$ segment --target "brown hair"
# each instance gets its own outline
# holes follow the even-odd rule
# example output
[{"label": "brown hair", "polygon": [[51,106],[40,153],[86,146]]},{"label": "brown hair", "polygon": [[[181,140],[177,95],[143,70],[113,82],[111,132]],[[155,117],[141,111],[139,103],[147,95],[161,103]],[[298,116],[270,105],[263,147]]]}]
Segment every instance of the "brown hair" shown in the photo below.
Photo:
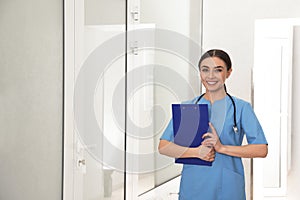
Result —
[{"label": "brown hair", "polygon": [[198,66],[200,69],[201,62],[205,59],[211,57],[217,57],[224,61],[226,65],[228,71],[230,68],[231,70],[232,64],[230,57],[225,51],[218,49],[212,49],[204,53],[201,57],[199,61]]}]

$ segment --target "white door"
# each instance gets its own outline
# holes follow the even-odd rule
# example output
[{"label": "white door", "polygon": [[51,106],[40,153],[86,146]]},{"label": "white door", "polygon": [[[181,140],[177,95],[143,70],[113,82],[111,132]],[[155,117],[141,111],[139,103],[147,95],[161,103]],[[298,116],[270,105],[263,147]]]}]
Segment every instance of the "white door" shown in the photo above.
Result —
[{"label": "white door", "polygon": [[[124,106],[126,100],[121,96],[115,95],[113,88],[115,88],[125,75],[125,49],[126,45],[125,22],[126,4],[121,1],[91,1],[87,0],[65,1],[65,42],[65,51],[66,55],[65,62],[65,118],[64,195],[64,199],[76,199],[80,200],[101,199],[124,199],[125,194],[124,187],[125,178],[124,167],[125,136],[124,131],[125,114],[124,110],[113,110],[112,101],[113,98],[121,98],[116,102]],[[125,90],[125,86],[119,84],[122,92]],[[116,12],[110,12],[113,8]]]},{"label": "white door", "polygon": [[[200,84],[197,69],[197,60],[200,56],[201,48],[200,44],[201,32],[201,5],[198,0],[183,1],[179,0],[162,2],[161,1],[133,0],[128,1],[110,0],[95,1],[91,0],[66,0],[65,5],[65,124],[64,165],[64,199],[86,200],[103,199],[152,199],[159,198],[168,199],[177,197],[178,189],[178,179],[181,169],[181,165],[174,165],[174,160],[158,154],[157,149],[159,138],[170,119],[171,103],[190,99],[199,94]],[[197,20],[190,20],[193,16],[198,16]]]},{"label": "white door", "polygon": [[293,25],[299,23],[299,20],[280,19],[274,20],[257,20],[255,30],[255,49],[254,54],[255,56],[253,76],[254,86],[254,109],[261,123],[267,138],[269,151],[267,158],[263,159],[254,159],[253,166],[253,196],[255,200],[264,199],[286,199],[287,195],[287,176],[290,168],[291,156],[291,123],[292,75],[293,35]]}]

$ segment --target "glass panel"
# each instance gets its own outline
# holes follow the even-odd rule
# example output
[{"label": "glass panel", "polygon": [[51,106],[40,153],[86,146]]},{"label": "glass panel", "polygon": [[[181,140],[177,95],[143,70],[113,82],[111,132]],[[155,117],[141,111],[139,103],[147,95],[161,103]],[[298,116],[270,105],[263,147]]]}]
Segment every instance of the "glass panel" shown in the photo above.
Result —
[{"label": "glass panel", "polygon": [[115,0],[75,0],[75,72],[74,76],[75,82],[74,100],[75,132],[76,141],[74,145],[75,151],[74,157],[77,163],[76,169],[74,171],[74,198],[80,200],[109,199],[124,200],[124,157],[125,139],[124,130],[125,114],[124,110],[114,110],[120,107],[114,107],[112,102],[116,102],[124,107],[125,103],[123,93],[118,91],[125,91],[124,76],[125,78],[125,59],[124,54],[126,45],[125,38],[125,16],[126,6],[125,1]]},{"label": "glass panel", "polygon": [[[180,0],[151,1],[147,0],[131,0],[129,6],[128,31],[128,46],[129,50],[128,57],[128,114],[129,116],[127,120],[128,134],[127,140],[130,145],[127,150],[137,155],[133,160],[127,159],[128,162],[134,163],[138,166],[133,166],[128,163],[129,167],[127,172],[132,175],[131,178],[136,179],[138,188],[133,189],[139,195],[143,194],[147,196],[147,191],[159,186],[180,175],[182,165],[174,165],[174,159],[160,155],[157,150],[159,139],[171,118],[171,104],[180,102],[194,98],[200,93],[200,83],[198,74],[197,63],[201,53],[201,1],[195,0],[182,1]],[[155,194],[149,198],[159,197],[163,199],[169,198],[163,195],[178,192],[179,185],[177,183],[172,191],[163,191],[159,194]],[[137,168],[138,176],[133,178],[135,173]]]}]

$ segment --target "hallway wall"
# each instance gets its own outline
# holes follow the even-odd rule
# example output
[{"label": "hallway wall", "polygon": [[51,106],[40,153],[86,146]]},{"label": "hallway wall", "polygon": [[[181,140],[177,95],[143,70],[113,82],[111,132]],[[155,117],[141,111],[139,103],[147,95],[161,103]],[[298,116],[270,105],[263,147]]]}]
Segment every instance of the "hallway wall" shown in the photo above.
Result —
[{"label": "hallway wall", "polygon": [[56,200],[61,199],[62,187],[62,104],[63,50],[63,1],[57,0],[0,0],[0,114],[0,193],[0,200]]},{"label": "hallway wall", "polygon": [[288,0],[284,1],[280,0],[267,0],[263,1],[257,0],[247,0],[243,1],[235,0],[222,1],[216,0],[205,0],[203,3],[203,48],[206,50],[212,48],[223,48],[228,51],[232,59],[233,65],[233,72],[228,81],[228,88],[229,92],[242,98],[248,101],[251,101],[251,70],[253,66],[254,54],[254,28],[256,19],[277,18],[295,18],[300,17],[299,8],[300,10],[300,4],[298,0]]}]

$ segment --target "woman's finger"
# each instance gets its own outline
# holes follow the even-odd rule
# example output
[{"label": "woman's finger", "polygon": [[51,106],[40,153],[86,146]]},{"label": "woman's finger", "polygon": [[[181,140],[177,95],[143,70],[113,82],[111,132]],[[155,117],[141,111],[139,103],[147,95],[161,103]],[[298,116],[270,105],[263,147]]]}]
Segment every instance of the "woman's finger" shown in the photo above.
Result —
[{"label": "woman's finger", "polygon": [[208,132],[204,134],[203,133],[202,138],[209,138],[213,136],[213,134]]},{"label": "woman's finger", "polygon": [[215,157],[215,153],[212,151],[208,153],[208,156],[211,157]]},{"label": "woman's finger", "polygon": [[212,131],[212,133],[216,133],[216,130],[211,122],[209,122],[209,125]]},{"label": "woman's finger", "polygon": [[215,143],[216,141],[216,139],[212,138],[210,138],[205,140],[201,143],[204,144]]}]

